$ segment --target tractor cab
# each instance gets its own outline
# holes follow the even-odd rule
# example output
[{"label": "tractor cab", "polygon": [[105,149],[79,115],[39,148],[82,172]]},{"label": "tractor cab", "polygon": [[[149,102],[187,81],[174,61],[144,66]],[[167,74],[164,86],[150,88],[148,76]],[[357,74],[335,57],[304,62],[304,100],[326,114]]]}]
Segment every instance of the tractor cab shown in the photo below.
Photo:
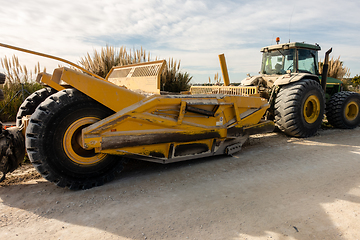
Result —
[{"label": "tractor cab", "polygon": [[280,44],[262,48],[261,51],[263,54],[261,70],[261,74],[268,75],[282,75],[286,73],[307,73],[317,75],[319,75],[318,60],[318,51],[322,49],[317,45],[313,45],[302,43],[296,43],[290,43]]},{"label": "tractor cab", "polygon": [[[296,42],[288,43],[278,44],[261,48],[262,56],[262,61],[260,75],[252,76],[246,78],[241,81],[241,86],[258,86],[261,96],[266,98],[270,97],[270,89],[273,85],[282,86],[304,79],[312,79],[320,83],[321,83],[322,76],[319,70],[319,65],[318,52],[322,48],[317,44],[311,44]],[[326,81],[325,96],[327,101],[333,94],[343,90],[343,84],[340,80],[328,77]]]}]

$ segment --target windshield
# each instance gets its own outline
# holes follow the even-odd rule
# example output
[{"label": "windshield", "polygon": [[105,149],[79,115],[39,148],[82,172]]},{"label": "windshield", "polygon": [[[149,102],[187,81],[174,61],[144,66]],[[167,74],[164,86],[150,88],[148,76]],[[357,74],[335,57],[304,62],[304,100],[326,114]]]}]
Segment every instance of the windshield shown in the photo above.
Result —
[{"label": "windshield", "polygon": [[294,72],[294,57],[295,53],[294,49],[290,49],[288,50],[278,50],[270,52],[264,52],[263,56],[261,72],[263,74],[285,74],[287,70]]},{"label": "windshield", "polygon": [[301,49],[299,49],[298,52],[298,58],[299,56],[298,65],[298,71],[301,72],[306,73],[317,74],[318,72],[318,65],[317,52],[313,50]]}]

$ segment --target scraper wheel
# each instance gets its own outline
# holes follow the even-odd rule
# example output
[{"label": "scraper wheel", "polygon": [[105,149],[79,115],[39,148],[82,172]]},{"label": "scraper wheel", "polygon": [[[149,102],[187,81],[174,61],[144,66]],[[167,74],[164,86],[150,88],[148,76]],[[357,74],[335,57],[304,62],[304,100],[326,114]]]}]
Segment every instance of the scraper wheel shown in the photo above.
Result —
[{"label": "scraper wheel", "polygon": [[26,98],[19,108],[16,118],[16,126],[19,128],[22,122],[22,119],[24,116],[33,114],[38,105],[51,95],[57,92],[55,89],[49,88],[44,88],[37,91],[36,91]]},{"label": "scraper wheel", "polygon": [[26,133],[26,147],[30,160],[40,174],[46,179],[61,187],[68,187],[71,189],[87,189],[92,187],[101,185],[113,179],[116,173],[122,171],[122,159],[116,156],[100,153],[96,153],[94,149],[86,150],[81,147],[81,130],[86,127],[112,114],[114,112],[78,91],[73,89],[66,89],[51,96],[44,101],[35,111],[30,120]]}]

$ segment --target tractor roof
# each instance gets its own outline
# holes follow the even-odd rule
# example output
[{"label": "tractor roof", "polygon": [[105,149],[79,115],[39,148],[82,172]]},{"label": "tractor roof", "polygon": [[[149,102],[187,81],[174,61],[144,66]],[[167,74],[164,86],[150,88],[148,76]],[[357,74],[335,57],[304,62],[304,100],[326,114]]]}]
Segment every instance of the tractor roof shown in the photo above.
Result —
[{"label": "tractor roof", "polygon": [[320,46],[317,44],[314,45],[305,43],[295,42],[291,42],[293,43],[288,43],[280,44],[264,47],[261,50],[261,52],[265,52],[273,50],[279,50],[284,49],[282,50],[288,49],[299,48],[306,49],[317,50],[315,51],[321,50]]}]

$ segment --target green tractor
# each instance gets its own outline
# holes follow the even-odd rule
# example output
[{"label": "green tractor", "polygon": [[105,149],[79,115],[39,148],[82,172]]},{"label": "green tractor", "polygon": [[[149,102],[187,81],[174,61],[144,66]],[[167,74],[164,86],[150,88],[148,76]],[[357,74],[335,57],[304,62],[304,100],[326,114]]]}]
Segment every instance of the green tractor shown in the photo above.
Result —
[{"label": "green tractor", "polygon": [[263,55],[260,75],[248,77],[241,82],[241,86],[257,86],[261,96],[267,99],[271,105],[266,115],[266,118],[275,121],[277,127],[288,135],[298,137],[308,137],[314,135],[321,125],[325,113],[328,121],[333,127],[340,128],[349,129],[357,127],[360,123],[360,116],[359,112],[360,102],[360,94],[353,92],[343,91],[343,83],[339,80],[327,77],[328,67],[328,57],[332,50],[330,49],[326,52],[322,74],[319,73],[318,52],[321,48],[316,43],[315,45],[296,42],[269,46],[261,49]]}]

